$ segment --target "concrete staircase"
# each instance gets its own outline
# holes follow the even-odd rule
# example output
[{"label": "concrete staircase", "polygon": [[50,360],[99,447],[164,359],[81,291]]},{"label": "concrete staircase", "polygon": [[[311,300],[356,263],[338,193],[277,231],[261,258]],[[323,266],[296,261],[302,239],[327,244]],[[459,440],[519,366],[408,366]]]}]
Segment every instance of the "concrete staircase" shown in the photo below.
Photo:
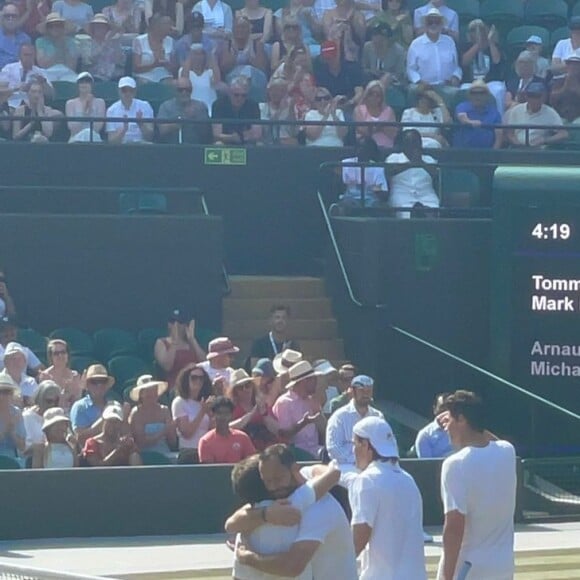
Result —
[{"label": "concrete staircase", "polygon": [[223,302],[223,334],[230,337],[241,349],[239,361],[243,361],[249,354],[252,340],[267,333],[271,306],[278,304],[289,305],[292,314],[289,323],[289,336],[298,341],[305,356],[310,360],[326,358],[335,364],[342,364],[345,358],[344,345],[338,334],[337,322],[332,313],[331,301],[325,294],[323,279],[308,277],[231,276],[230,279],[231,293]]}]

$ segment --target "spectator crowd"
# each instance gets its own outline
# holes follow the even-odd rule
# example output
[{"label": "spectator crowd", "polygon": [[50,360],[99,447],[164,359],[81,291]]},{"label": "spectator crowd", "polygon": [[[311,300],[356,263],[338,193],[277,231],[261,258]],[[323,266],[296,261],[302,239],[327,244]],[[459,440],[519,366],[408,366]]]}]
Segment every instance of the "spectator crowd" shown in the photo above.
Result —
[{"label": "spectator crowd", "polygon": [[[568,37],[558,41],[549,60],[547,41],[534,33],[524,40],[521,54],[514,54],[505,31],[478,18],[461,25],[459,15],[442,0],[432,0],[411,11],[404,0],[365,1],[290,0],[276,12],[256,0],[246,0],[238,10],[221,0],[121,0],[97,10],[81,0],[5,0],[0,17],[0,139],[39,142],[68,139],[72,142],[146,143],[150,142],[340,146],[368,137],[381,149],[390,150],[395,144],[398,121],[417,125],[424,148],[463,148],[542,147],[564,141],[570,137],[564,126],[580,119],[580,16],[571,17]],[[499,130],[500,124],[544,125],[548,128]],[[111,118],[106,123],[85,121],[82,117]],[[355,130],[343,121],[362,123]]]}]

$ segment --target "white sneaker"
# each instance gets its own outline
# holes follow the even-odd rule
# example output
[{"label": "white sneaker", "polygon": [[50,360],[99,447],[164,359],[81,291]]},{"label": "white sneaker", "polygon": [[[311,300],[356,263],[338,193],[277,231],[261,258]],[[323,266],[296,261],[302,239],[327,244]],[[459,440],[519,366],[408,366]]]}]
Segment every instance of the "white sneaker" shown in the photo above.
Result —
[{"label": "white sneaker", "polygon": [[423,530],[423,535],[424,543],[431,543],[434,541],[433,536],[424,531]]}]

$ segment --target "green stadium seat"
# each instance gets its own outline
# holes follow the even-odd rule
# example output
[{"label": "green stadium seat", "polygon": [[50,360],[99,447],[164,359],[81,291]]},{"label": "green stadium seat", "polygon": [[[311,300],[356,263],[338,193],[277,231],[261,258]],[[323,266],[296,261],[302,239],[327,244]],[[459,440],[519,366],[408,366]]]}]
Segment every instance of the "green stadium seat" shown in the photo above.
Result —
[{"label": "green stadium seat", "polygon": [[154,346],[157,339],[167,336],[167,332],[166,329],[156,328],[146,328],[139,332],[137,337],[139,354],[145,361],[153,361],[154,357]]},{"label": "green stadium seat", "polygon": [[205,350],[207,350],[208,344],[209,342],[220,335],[216,332],[212,330],[197,326],[196,324],[195,335],[197,340],[200,346]]},{"label": "green stadium seat", "polygon": [[515,60],[520,52],[525,49],[527,39],[534,34],[542,38],[544,50],[548,48],[550,44],[550,33],[546,28],[538,26],[524,25],[513,29],[508,33],[505,44],[510,60]]},{"label": "green stadium seat", "polygon": [[101,360],[108,360],[118,355],[131,354],[137,353],[137,342],[135,336],[128,331],[116,328],[106,328],[96,331],[93,336],[94,350],[95,355]]},{"label": "green stadium seat", "polygon": [[174,97],[175,95],[175,91],[173,86],[165,83],[156,83],[150,82],[138,86],[136,97],[150,103],[156,114],[161,103]]},{"label": "green stadium seat", "polygon": [[49,338],[54,339],[58,338],[67,342],[71,355],[90,355],[93,351],[93,342],[90,336],[86,333],[78,329],[72,328],[59,328],[50,333]]},{"label": "green stadium seat", "polygon": [[140,454],[143,464],[147,466],[153,466],[174,465],[170,458],[161,453],[153,451],[141,451]]},{"label": "green stadium seat", "polygon": [[404,92],[400,89],[396,87],[389,87],[386,93],[385,98],[386,103],[393,109],[399,118],[401,114],[407,105],[406,96]]},{"label": "green stadium seat", "polygon": [[480,16],[486,23],[495,25],[500,33],[500,38],[504,37],[510,29],[523,23],[524,15],[523,3],[522,0],[483,0],[480,6]]},{"label": "green stadium seat", "polygon": [[22,328],[18,330],[17,337],[17,341],[21,344],[27,347],[38,356],[43,359],[46,359],[47,349],[47,339],[34,329],[27,328],[27,329]]},{"label": "green stadium seat", "polygon": [[447,0],[446,5],[457,12],[459,17],[460,23],[468,23],[472,20],[480,17],[480,2],[477,0]]},{"label": "green stadium seat", "polygon": [[550,41],[550,52],[552,52],[556,44],[561,40],[566,39],[570,37],[570,31],[567,26],[563,26],[551,32]]},{"label": "green stadium seat", "polygon": [[12,470],[21,469],[21,466],[17,459],[8,456],[0,455],[0,470]]},{"label": "green stadium seat", "polygon": [[298,447],[291,446],[291,450],[293,454],[296,461],[299,462],[309,462],[316,461],[316,458],[306,451]]},{"label": "green stadium seat", "polygon": [[440,174],[441,184],[441,193],[440,191],[441,205],[444,207],[474,207],[478,206],[480,199],[481,187],[479,177],[474,173],[468,170],[453,168],[443,167]]},{"label": "green stadium seat", "polygon": [[568,20],[568,6],[564,0],[528,0],[525,4],[525,10],[524,19],[527,24],[542,26],[550,30],[554,30],[567,24]]},{"label": "green stadium seat", "polygon": [[119,201],[120,209],[120,213],[125,214],[166,214],[168,210],[167,203],[167,198],[164,194],[149,192],[142,193],[134,192],[120,193]]},{"label": "green stadium seat", "polygon": [[141,375],[151,373],[151,366],[137,356],[131,355],[121,355],[113,358],[108,362],[107,366],[111,375],[115,377],[116,382],[114,387],[117,392],[122,392],[128,381],[136,380]]},{"label": "green stadium seat", "polygon": [[53,81],[52,83],[54,91],[54,101],[65,101],[69,99],[74,98],[78,96],[78,89],[76,83],[64,81]]},{"label": "green stadium seat", "polygon": [[70,367],[81,375],[85,370],[86,369],[93,364],[98,364],[95,358],[91,356],[84,356],[71,356]]},{"label": "green stadium seat", "polygon": [[93,92],[96,97],[104,99],[107,105],[108,106],[119,99],[119,92],[117,82],[107,81],[103,82],[99,82],[95,83],[93,88]]},{"label": "green stadium seat", "polygon": [[410,12],[411,14],[411,18],[413,18],[413,16],[414,10],[426,4],[428,0],[408,0],[406,4],[407,4],[407,8]]}]

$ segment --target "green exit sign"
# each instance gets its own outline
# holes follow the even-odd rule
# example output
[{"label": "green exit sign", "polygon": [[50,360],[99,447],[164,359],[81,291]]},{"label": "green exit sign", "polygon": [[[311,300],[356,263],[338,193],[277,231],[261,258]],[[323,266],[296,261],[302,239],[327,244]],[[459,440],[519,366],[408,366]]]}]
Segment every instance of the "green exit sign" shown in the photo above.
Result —
[{"label": "green exit sign", "polygon": [[245,148],[205,148],[204,153],[204,163],[207,165],[246,165],[247,161]]}]

